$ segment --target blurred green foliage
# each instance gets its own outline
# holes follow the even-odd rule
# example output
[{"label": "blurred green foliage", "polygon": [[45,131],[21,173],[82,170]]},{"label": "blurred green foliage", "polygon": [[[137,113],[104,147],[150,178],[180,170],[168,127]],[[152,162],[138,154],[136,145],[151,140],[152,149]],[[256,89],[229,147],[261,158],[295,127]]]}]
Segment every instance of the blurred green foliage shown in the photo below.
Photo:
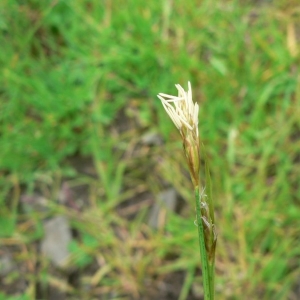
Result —
[{"label": "blurred green foliage", "polygon": [[[180,299],[184,299],[194,283],[199,285],[197,270],[199,264],[196,228],[193,224],[194,216],[193,198],[188,177],[183,176],[184,161],[180,153],[180,138],[156,97],[158,92],[173,93],[175,83],[185,85],[188,80],[192,81],[194,99],[200,103],[200,132],[210,160],[219,235],[216,263],[217,299],[297,299],[300,249],[299,244],[299,213],[300,101],[299,52],[300,7],[298,1],[177,1],[105,0],[50,0],[42,1],[2,0],[0,4],[0,211],[1,236],[11,237],[38,256],[31,243],[41,237],[41,219],[53,214],[68,213],[57,204],[57,179],[67,178],[79,185],[83,182],[88,185],[88,206],[96,216],[82,218],[75,214],[69,216],[82,239],[70,245],[74,265],[83,269],[91,265],[96,258],[105,265],[104,272],[94,276],[92,281],[119,295],[129,294],[137,299],[147,288],[145,282],[150,278],[181,270],[187,273]],[[178,214],[169,211],[165,227],[156,232],[145,225],[147,207],[141,207],[134,219],[122,217],[119,210],[142,198],[141,191],[154,195],[169,184],[173,185],[184,200],[184,209]],[[31,193],[42,186],[51,212],[22,210],[19,203],[23,192]],[[91,157],[95,171],[91,177],[78,171],[69,159]],[[162,137],[164,144],[144,145],[141,138],[150,133]],[[97,295],[76,291],[84,299],[91,299]],[[30,288],[39,280],[29,275]],[[24,294],[34,299],[32,290],[28,289]],[[22,259],[37,262],[30,256],[24,255]],[[98,240],[100,229],[104,237],[102,242]],[[3,238],[2,245],[10,242]],[[88,284],[84,277],[82,285]]]}]

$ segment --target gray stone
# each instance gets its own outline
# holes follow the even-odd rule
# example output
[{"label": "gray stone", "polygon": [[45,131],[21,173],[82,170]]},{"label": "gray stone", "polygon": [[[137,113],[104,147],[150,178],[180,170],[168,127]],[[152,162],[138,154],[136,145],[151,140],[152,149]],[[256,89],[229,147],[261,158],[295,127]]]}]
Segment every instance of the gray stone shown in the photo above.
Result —
[{"label": "gray stone", "polygon": [[13,271],[16,267],[14,263],[10,254],[6,251],[5,250],[3,254],[1,250],[0,265],[0,275],[5,275]]},{"label": "gray stone", "polygon": [[159,227],[159,217],[162,211],[168,210],[173,211],[175,210],[177,201],[177,195],[175,189],[171,188],[164,191],[158,195],[158,197],[159,201],[156,202],[152,208],[150,212],[148,223],[150,227],[157,228]]},{"label": "gray stone", "polygon": [[63,216],[58,216],[44,222],[44,227],[45,235],[43,240],[41,246],[42,253],[46,256],[52,261],[54,265],[59,267],[63,267],[69,255],[68,245],[72,239],[71,232],[68,219]]}]

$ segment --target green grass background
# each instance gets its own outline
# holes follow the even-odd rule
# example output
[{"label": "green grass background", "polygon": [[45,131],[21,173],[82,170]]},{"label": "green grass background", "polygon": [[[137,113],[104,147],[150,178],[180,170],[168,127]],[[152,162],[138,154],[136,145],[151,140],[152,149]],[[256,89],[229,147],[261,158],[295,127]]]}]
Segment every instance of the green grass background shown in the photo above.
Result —
[{"label": "green grass background", "polygon": [[[2,0],[0,4],[0,209],[1,247],[15,246],[17,262],[36,266],[25,274],[27,286],[15,299],[35,299],[37,282],[69,292],[69,299],[142,299],[153,292],[152,299],[158,299],[154,292],[159,283],[180,272],[183,281],[174,285],[174,299],[186,299],[195,295],[201,299],[201,281],[192,189],[182,153],[180,137],[155,95],[160,92],[175,94],[175,82],[187,87],[188,79],[192,83],[194,100],[200,104],[199,130],[210,159],[216,214],[216,225],[219,233],[216,257],[216,299],[299,299],[300,257],[300,168],[300,6],[298,1],[204,1],[78,0],[26,1]],[[70,248],[72,255],[69,264],[82,271],[73,287],[65,280],[58,286],[55,273],[34,245],[43,237],[42,219],[57,214],[66,214],[72,221],[72,227],[78,231]],[[158,229],[152,229],[147,222],[148,209],[157,201],[160,192],[173,185],[180,196],[180,210],[165,213]],[[83,185],[87,187],[87,200],[80,214],[70,212],[56,200],[62,181],[67,181],[74,187]],[[37,190],[42,191],[47,201],[48,211],[22,210],[20,198],[23,193],[31,194]],[[71,160],[92,159],[93,177],[77,170]],[[2,287],[13,283],[19,275],[11,274],[2,280]],[[145,138],[153,136],[164,142],[145,143]],[[4,290],[3,299],[9,299]]]}]

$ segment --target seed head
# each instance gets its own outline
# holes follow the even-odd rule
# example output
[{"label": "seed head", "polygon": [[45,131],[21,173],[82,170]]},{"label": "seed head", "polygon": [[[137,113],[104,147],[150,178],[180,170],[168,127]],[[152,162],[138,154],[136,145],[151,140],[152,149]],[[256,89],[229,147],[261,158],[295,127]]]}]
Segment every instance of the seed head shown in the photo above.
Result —
[{"label": "seed head", "polygon": [[196,136],[198,136],[198,120],[199,108],[198,104],[193,102],[192,97],[192,91],[190,82],[188,82],[188,90],[187,92],[178,84],[175,85],[178,91],[178,96],[174,96],[162,93],[158,93],[158,97],[161,101],[163,106],[175,125],[181,133],[188,130],[193,131]]},{"label": "seed head", "polygon": [[182,137],[183,141],[183,145],[189,168],[192,179],[194,186],[199,186],[200,155],[199,150],[200,149],[199,144],[198,121],[199,108],[198,104],[193,102],[192,97],[192,91],[190,82],[188,82],[188,91],[186,91],[178,84],[175,85],[178,91],[178,96],[174,96],[162,93],[158,93],[158,97],[161,101],[166,111],[175,125],[179,131]]}]

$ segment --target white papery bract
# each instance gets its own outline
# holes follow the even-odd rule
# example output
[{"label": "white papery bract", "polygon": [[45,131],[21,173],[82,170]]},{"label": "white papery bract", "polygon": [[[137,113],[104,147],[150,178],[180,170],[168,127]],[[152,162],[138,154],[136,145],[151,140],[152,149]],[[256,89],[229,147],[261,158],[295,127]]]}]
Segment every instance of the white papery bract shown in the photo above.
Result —
[{"label": "white papery bract", "polygon": [[184,90],[181,85],[177,84],[175,85],[178,91],[178,96],[175,96],[162,93],[158,93],[158,97],[161,101],[163,106],[175,125],[177,127],[181,134],[187,130],[195,131],[197,137],[198,135],[198,120],[199,108],[198,104],[193,102],[192,97],[192,91],[190,82],[188,82],[188,91]]}]

